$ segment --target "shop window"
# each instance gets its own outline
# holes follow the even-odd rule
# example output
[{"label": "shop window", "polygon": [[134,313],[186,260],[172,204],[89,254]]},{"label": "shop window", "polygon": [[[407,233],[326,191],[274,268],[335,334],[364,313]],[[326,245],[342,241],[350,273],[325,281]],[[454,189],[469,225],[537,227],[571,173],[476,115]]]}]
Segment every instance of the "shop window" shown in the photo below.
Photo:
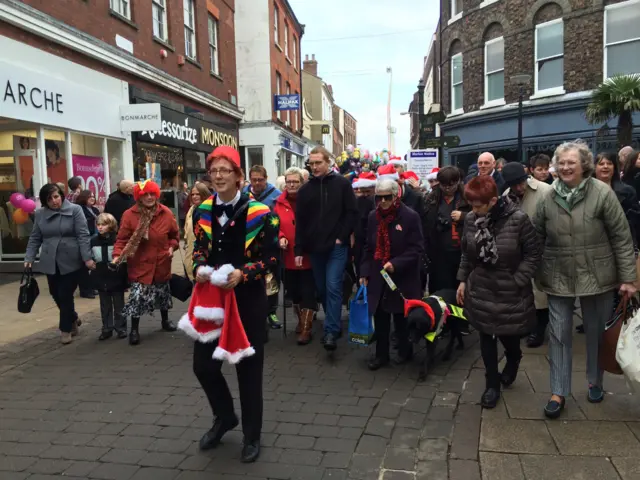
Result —
[{"label": "shop window", "polygon": [[606,6],[604,16],[604,77],[608,78],[616,74],[640,74],[640,32],[638,28],[640,21],[640,1],[634,0]]},{"label": "shop window", "polygon": [[153,35],[160,40],[167,41],[168,39],[167,16],[166,4],[166,0],[152,0]]},{"label": "shop window", "polygon": [[[281,92],[281,88],[282,78],[279,72],[276,72],[276,95],[280,96]],[[281,110],[277,110],[277,118],[282,121],[281,114]],[[277,102],[273,102],[275,103],[274,108],[277,106]]]},{"label": "shop window", "polygon": [[96,196],[96,207],[102,209],[110,192],[107,191],[107,184],[105,181],[104,156],[106,152],[103,151],[103,138],[79,134],[71,134],[72,150],[72,154],[73,176],[77,176],[81,178],[83,183],[83,189],[89,190]]},{"label": "shop window", "polygon": [[[127,179],[125,175],[123,158],[125,145],[122,141],[108,140],[107,143],[107,148],[109,159],[109,167],[110,189],[111,192],[115,191],[120,181]],[[133,180],[132,178],[128,178],[128,180]]]},{"label": "shop window", "polygon": [[131,15],[130,0],[110,0],[110,8],[115,12],[125,18],[131,20]]},{"label": "shop window", "polygon": [[136,154],[137,180],[151,179],[164,189],[178,189],[184,180],[184,158],[182,149],[138,142]]},{"label": "shop window", "polygon": [[463,57],[461,53],[451,56],[451,113],[454,114],[463,112]]},{"label": "shop window", "polygon": [[564,70],[564,48],[563,23],[562,19],[557,19],[543,24],[537,25],[535,35],[535,59],[536,63],[535,76],[535,93],[545,95],[564,94],[563,84]]},{"label": "shop window", "polygon": [[194,0],[183,0],[185,36],[185,55],[191,59],[196,59],[196,49],[195,16],[195,11]]},{"label": "shop window", "polygon": [[485,105],[492,105],[504,103],[504,39],[502,37],[485,42]]},{"label": "shop window", "polygon": [[212,15],[208,15],[208,25],[209,47],[210,64],[211,72],[219,76],[219,66],[218,43],[218,22]]},{"label": "shop window", "polygon": [[263,147],[246,147],[247,157],[247,172],[254,166],[259,165],[264,165],[263,154]]}]

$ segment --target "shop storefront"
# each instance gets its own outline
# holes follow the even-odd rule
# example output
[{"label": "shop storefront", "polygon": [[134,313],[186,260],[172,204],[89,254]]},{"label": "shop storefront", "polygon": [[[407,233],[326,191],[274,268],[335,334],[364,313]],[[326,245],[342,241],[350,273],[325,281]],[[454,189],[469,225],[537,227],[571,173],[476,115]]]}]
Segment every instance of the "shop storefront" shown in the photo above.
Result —
[{"label": "shop storefront", "polygon": [[38,203],[38,192],[43,185],[50,182],[66,185],[69,178],[79,176],[83,181],[83,187],[94,192],[98,207],[103,206],[112,186],[122,179],[133,177],[133,161],[130,136],[121,132],[119,111],[120,105],[129,103],[128,86],[125,82],[8,38],[0,36],[0,123],[0,271],[5,271],[20,263],[24,256],[32,225],[32,216],[21,215],[16,206],[9,201],[11,195],[17,192]]}]

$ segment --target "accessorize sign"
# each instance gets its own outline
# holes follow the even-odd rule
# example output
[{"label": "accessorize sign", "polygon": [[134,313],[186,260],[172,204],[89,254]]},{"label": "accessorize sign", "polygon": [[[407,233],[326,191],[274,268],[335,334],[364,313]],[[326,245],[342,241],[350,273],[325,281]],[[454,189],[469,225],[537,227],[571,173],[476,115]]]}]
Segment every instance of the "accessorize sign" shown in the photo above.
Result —
[{"label": "accessorize sign", "polygon": [[122,138],[120,123],[119,108],[121,104],[128,104],[125,82],[0,35],[0,117],[4,117],[72,130],[118,138]]},{"label": "accessorize sign", "polygon": [[161,127],[154,131],[146,130],[138,134],[138,140],[146,142],[179,147],[206,152],[211,152],[216,146],[225,145],[238,149],[238,139],[234,133],[209,122],[167,108],[161,107]]}]

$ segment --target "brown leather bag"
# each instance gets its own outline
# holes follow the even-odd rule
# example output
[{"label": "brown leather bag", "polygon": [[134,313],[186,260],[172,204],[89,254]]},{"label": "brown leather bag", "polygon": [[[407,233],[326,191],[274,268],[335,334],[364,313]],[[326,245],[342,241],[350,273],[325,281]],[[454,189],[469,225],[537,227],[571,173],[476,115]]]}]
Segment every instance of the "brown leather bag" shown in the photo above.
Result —
[{"label": "brown leather bag", "polygon": [[606,329],[603,335],[599,350],[599,363],[601,368],[607,372],[618,375],[624,374],[616,359],[616,349],[622,326],[632,313],[632,309],[628,309],[628,297],[625,295],[613,314],[612,317],[613,324]]}]

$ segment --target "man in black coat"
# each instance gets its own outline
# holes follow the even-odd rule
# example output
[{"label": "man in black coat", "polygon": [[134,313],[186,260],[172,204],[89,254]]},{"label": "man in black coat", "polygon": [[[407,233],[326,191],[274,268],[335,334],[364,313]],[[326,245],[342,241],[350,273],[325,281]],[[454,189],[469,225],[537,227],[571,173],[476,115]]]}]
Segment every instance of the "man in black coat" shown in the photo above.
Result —
[{"label": "man in black coat", "polygon": [[483,152],[478,158],[477,165],[478,169],[477,174],[470,174],[465,179],[465,184],[469,182],[473,178],[477,176],[487,175],[491,175],[496,183],[500,195],[504,189],[504,181],[500,172],[496,168],[496,161],[494,156],[489,152]]},{"label": "man in black coat", "polygon": [[125,211],[132,207],[135,203],[133,196],[133,182],[126,180],[122,180],[119,184],[118,189],[110,195],[105,205],[104,212],[113,215],[119,225],[122,217]]}]

